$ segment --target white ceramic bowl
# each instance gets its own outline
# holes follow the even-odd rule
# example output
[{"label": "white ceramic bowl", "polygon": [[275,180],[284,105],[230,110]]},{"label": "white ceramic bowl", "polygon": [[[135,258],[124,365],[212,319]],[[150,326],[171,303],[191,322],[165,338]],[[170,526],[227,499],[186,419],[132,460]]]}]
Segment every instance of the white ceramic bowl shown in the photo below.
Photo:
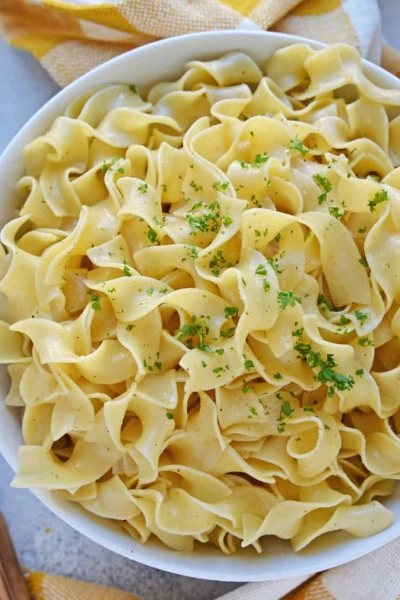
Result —
[{"label": "white ceramic bowl", "polygon": [[[155,542],[144,546],[136,542],[119,528],[93,515],[77,505],[44,491],[33,492],[50,510],[75,529],[101,545],[119,554],[144,564],[174,573],[206,579],[241,582],[277,579],[309,574],[339,565],[369,553],[400,535],[400,490],[385,504],[396,513],[396,521],[390,528],[370,538],[356,539],[342,533],[329,534],[313,543],[299,554],[293,552],[289,543],[270,537],[264,539],[264,554],[258,555],[251,549],[242,550],[231,556],[225,556],[215,549],[198,545],[193,553],[178,553]],[[82,77],[55,96],[28,122],[8,147],[0,159],[0,179],[2,187],[2,202],[0,210],[0,227],[11,218],[14,204],[14,186],[23,173],[22,149],[29,142],[49,129],[55,118],[63,113],[69,102],[93,86],[124,82],[136,84],[141,89],[161,80],[172,80],[182,73],[185,63],[194,59],[210,59],[232,50],[241,50],[249,54],[261,65],[277,49],[293,43],[305,41],[315,48],[321,48],[322,44],[292,36],[268,32],[223,31],[187,35],[162,41],[133,50],[106,63]],[[18,448],[23,443],[20,418],[17,410],[6,408],[1,400],[7,393],[9,384],[5,368],[0,369],[0,451],[15,472],[18,464]],[[365,62],[365,73],[378,85],[400,89],[400,81],[375,65]]]}]

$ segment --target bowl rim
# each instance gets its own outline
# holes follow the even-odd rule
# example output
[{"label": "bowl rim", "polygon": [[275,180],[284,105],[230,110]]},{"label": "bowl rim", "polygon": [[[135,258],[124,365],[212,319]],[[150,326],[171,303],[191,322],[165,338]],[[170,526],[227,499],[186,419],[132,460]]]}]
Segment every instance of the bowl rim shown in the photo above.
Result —
[{"label": "bowl rim", "polygon": [[[134,551],[119,544],[117,538],[104,540],[105,527],[100,528],[96,522],[87,515],[83,516],[69,508],[64,507],[64,503],[73,504],[66,501],[61,501],[49,492],[31,489],[32,493],[52,512],[74,529],[100,545],[118,554],[142,564],[176,574],[212,580],[237,582],[273,580],[292,577],[306,577],[317,571],[323,571],[361,557],[391,541],[400,534],[400,520],[381,533],[366,539],[368,543],[349,543],[345,553],[333,556],[327,551],[322,551],[316,563],[307,558],[282,571],[265,572],[268,558],[265,554],[265,561],[259,558],[258,567],[245,574],[238,567],[240,556],[233,562],[222,555],[216,564],[212,556],[207,567],[198,568],[196,564],[196,553],[191,553],[191,561],[181,554],[170,550],[170,558],[160,557],[150,548],[131,540]],[[13,180],[10,189],[14,188],[16,182],[9,165],[16,155],[22,165],[21,148],[47,129],[45,122],[49,113],[55,113],[51,121],[63,113],[64,107],[86,89],[94,85],[93,81],[107,73],[116,66],[156,52],[161,56],[163,51],[175,47],[182,47],[194,40],[204,41],[204,54],[216,56],[234,49],[221,52],[208,51],[207,43],[216,38],[231,40],[237,44],[239,51],[241,41],[253,38],[262,41],[273,40],[283,47],[299,43],[307,44],[314,49],[325,48],[326,44],[298,36],[267,31],[235,30],[223,30],[192,33],[160,40],[131,50],[98,66],[62,89],[39,109],[17,133],[0,156],[0,179],[4,181]],[[400,90],[400,80],[377,65],[363,59],[363,65],[369,77],[383,80],[387,85]],[[15,473],[17,469],[18,457],[12,450],[4,436],[0,435],[0,452]],[[0,416],[5,413],[6,407],[0,402]],[[221,569],[220,561],[224,559],[225,568]],[[0,433],[4,421],[0,418]],[[400,494],[396,502],[400,503]],[[112,85],[108,82],[101,85]],[[212,563],[219,565],[217,569]]]}]

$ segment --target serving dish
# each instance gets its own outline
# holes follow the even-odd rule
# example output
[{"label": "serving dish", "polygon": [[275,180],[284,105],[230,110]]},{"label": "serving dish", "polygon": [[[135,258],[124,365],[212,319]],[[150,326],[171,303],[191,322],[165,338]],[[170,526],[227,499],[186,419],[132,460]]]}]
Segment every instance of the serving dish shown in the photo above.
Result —
[{"label": "serving dish", "polygon": [[[342,533],[332,534],[314,543],[307,549],[296,555],[292,552],[289,543],[265,538],[263,554],[257,555],[249,549],[229,557],[223,556],[209,548],[197,547],[191,554],[178,554],[155,543],[142,546],[131,539],[123,532],[75,505],[46,492],[34,491],[35,495],[52,511],[77,530],[107,548],[142,563],[171,572],[207,579],[234,581],[256,581],[303,575],[333,567],[363,555],[377,548],[400,534],[400,505],[399,492],[385,503],[397,516],[395,523],[382,533],[366,539],[354,539]],[[296,37],[273,33],[227,32],[215,32],[184,36],[163,41],[132,51],[105,64],[84,76],[61,92],[36,114],[16,137],[4,153],[0,162],[0,174],[3,184],[3,204],[0,220],[1,226],[13,216],[15,182],[23,175],[22,148],[36,137],[46,132],[56,117],[62,114],[69,102],[91,87],[120,82],[133,82],[141,89],[150,87],[153,83],[178,77],[187,61],[198,59],[210,59],[233,50],[242,50],[261,64],[278,48],[305,40]],[[18,460],[18,447],[23,443],[18,413],[0,403],[0,450],[12,468],[16,471]],[[365,63],[365,71],[368,77],[378,85],[400,89],[398,80],[381,69],[369,63]],[[1,369],[0,394],[5,395],[9,386],[5,369]],[[312,48],[319,49],[321,44],[306,40]]]}]

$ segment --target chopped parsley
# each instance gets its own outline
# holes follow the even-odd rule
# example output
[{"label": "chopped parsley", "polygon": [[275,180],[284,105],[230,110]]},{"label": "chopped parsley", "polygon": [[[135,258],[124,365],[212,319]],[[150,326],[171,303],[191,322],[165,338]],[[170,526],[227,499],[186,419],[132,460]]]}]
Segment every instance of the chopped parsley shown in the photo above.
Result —
[{"label": "chopped parsley", "polygon": [[265,151],[263,155],[259,154],[256,154],[254,161],[251,164],[252,167],[256,167],[260,168],[261,167],[263,163],[267,162],[270,157],[269,156]]},{"label": "chopped parsley", "polygon": [[320,304],[321,306],[322,311],[330,310],[331,311],[333,310],[333,306],[332,303],[327,300],[323,294],[320,294],[317,301],[319,306]]},{"label": "chopped parsley", "polygon": [[183,246],[187,249],[190,250],[191,254],[189,255],[193,258],[198,258],[198,251],[196,247],[188,244],[188,245]]},{"label": "chopped parsley", "polygon": [[329,207],[329,213],[334,217],[337,219],[339,219],[343,217],[346,213],[348,211],[345,211],[341,212],[338,207]]},{"label": "chopped parsley", "polygon": [[301,304],[301,297],[293,293],[293,291],[281,291],[277,293],[277,298],[279,306],[284,310],[285,309],[290,305],[290,306],[294,307],[296,303],[296,302],[300,304]]},{"label": "chopped parsley", "polygon": [[232,307],[225,307],[224,310],[225,316],[227,319],[231,317],[238,317],[238,308]]},{"label": "chopped parsley", "polygon": [[100,311],[101,309],[100,300],[100,296],[92,291],[93,290],[89,290],[87,293],[91,298],[91,305],[92,309],[96,311]]},{"label": "chopped parsley", "polygon": [[147,183],[143,183],[138,186],[138,191],[143,194],[148,192],[148,185]]},{"label": "chopped parsley", "polygon": [[326,360],[323,360],[320,353],[313,350],[310,344],[297,343],[293,348],[299,352],[298,358],[305,360],[312,369],[319,369],[318,373],[314,376],[315,380],[323,384],[328,384],[328,397],[333,397],[335,390],[342,391],[348,391],[352,389],[355,383],[355,382],[352,376],[347,377],[334,370],[337,365],[335,362],[332,354],[327,354]]},{"label": "chopped parsley", "polygon": [[294,411],[294,409],[292,409],[289,401],[288,400],[284,400],[282,404],[281,409],[285,416],[290,416]]},{"label": "chopped parsley", "polygon": [[195,192],[203,191],[203,187],[200,185],[198,185],[192,180],[189,185],[193,188]]},{"label": "chopped parsley", "polygon": [[289,149],[297,150],[304,157],[309,151],[309,149],[305,147],[301,141],[299,139],[297,135],[296,135],[295,139],[290,141]]},{"label": "chopped parsley", "polygon": [[233,223],[233,219],[227,215],[225,217],[224,215],[222,222],[225,228],[226,226],[226,229],[229,225]]},{"label": "chopped parsley", "polygon": [[216,254],[213,255],[209,263],[209,267],[211,270],[212,274],[216,276],[216,277],[219,276],[221,269],[224,268],[224,267],[226,263],[226,259],[224,258],[222,250],[218,250]]},{"label": "chopped parsley", "polygon": [[268,291],[270,288],[270,284],[265,278],[263,281],[263,289],[264,291]]},{"label": "chopped parsley", "polygon": [[320,174],[316,174],[312,177],[323,191],[318,197],[318,204],[322,204],[326,201],[327,195],[332,189],[332,185],[330,181],[326,178],[320,175]]},{"label": "chopped parsley", "polygon": [[363,266],[366,267],[368,267],[368,263],[366,258],[365,257],[357,261]]},{"label": "chopped parsley", "polygon": [[160,186],[163,193],[166,193],[167,191],[167,186],[165,184],[161,184],[161,186]]},{"label": "chopped parsley", "polygon": [[254,386],[253,385],[249,385],[249,387],[244,379],[243,381],[242,392],[245,393],[251,392],[254,388]]},{"label": "chopped parsley", "polygon": [[233,335],[235,331],[235,327],[233,327],[225,331],[221,331],[220,335],[224,338],[229,338]]},{"label": "chopped parsley", "polygon": [[214,190],[218,191],[227,189],[228,185],[229,187],[229,182],[223,182],[215,181],[217,182],[213,182],[212,187]]},{"label": "chopped parsley", "polygon": [[172,413],[168,412],[166,414],[167,419],[172,420],[174,419],[174,417]]},{"label": "chopped parsley", "polygon": [[281,374],[278,372],[274,374],[274,379],[275,379],[279,380],[283,378]]},{"label": "chopped parsley", "polygon": [[292,332],[292,336],[295,337],[300,337],[302,336],[304,332],[304,328],[300,328]]},{"label": "chopped parsley", "polygon": [[129,89],[135,94],[139,94],[138,93],[137,89],[135,85],[129,85]]},{"label": "chopped parsley", "polygon": [[136,325],[129,323],[131,324],[127,324],[126,329],[126,330],[130,331],[137,326],[134,326]]},{"label": "chopped parsley", "polygon": [[147,236],[150,242],[153,243],[158,242],[159,240],[157,234],[157,232],[149,225],[148,224],[148,229]]},{"label": "chopped parsley", "polygon": [[358,377],[362,377],[364,373],[364,369],[361,368],[355,371],[355,375],[360,376]]},{"label": "chopped parsley", "polygon": [[366,226],[362,228],[359,228],[357,232],[360,234],[362,234],[366,232],[367,231],[367,227]]},{"label": "chopped parsley", "polygon": [[362,325],[364,325],[365,321],[367,321],[369,317],[370,316],[366,313],[363,313],[363,312],[357,309],[355,311],[355,315],[357,319],[360,323]]},{"label": "chopped parsley", "polygon": [[362,338],[359,338],[357,344],[363,347],[372,346],[374,346],[374,342],[366,337]]},{"label": "chopped parsley", "polygon": [[274,257],[267,259],[268,262],[276,273],[281,274],[285,271],[282,269],[280,269],[280,264],[279,266],[278,258]]},{"label": "chopped parsley", "polygon": [[261,264],[260,263],[256,269],[255,273],[259,275],[267,275],[267,271],[265,266]]},{"label": "chopped parsley", "polygon": [[254,368],[254,362],[252,360],[248,359],[246,359],[244,365],[246,370],[248,371]]},{"label": "chopped parsley", "polygon": [[369,207],[371,212],[374,212],[376,209],[376,205],[378,204],[389,200],[387,191],[382,189],[377,192],[372,200],[369,201],[368,204]]},{"label": "chopped parsley", "polygon": [[194,314],[191,318],[191,323],[183,326],[175,331],[175,335],[178,335],[177,339],[181,341],[185,340],[186,348],[193,349],[193,338],[198,337],[198,342],[195,348],[208,353],[221,355],[224,353],[224,349],[217,349],[213,350],[211,347],[204,343],[204,338],[209,332],[208,326],[204,323],[198,322],[196,317]]},{"label": "chopped parsley", "polygon": [[189,212],[186,216],[187,220],[188,220],[191,231],[190,235],[197,235],[198,232],[214,232],[218,231],[220,215],[218,202],[214,202],[208,205],[208,208],[212,211],[204,215],[197,217],[191,214],[203,206],[203,202],[195,203]]},{"label": "chopped parsley", "polygon": [[132,275],[128,266],[125,260],[124,263],[123,272],[126,277],[131,277]]},{"label": "chopped parsley", "polygon": [[[117,157],[113,157],[110,161],[106,162],[108,161],[104,160],[102,165],[100,168],[100,170],[104,173],[105,173],[109,170],[112,170],[112,166],[120,159]],[[125,170],[123,168],[122,170],[118,169],[118,172],[125,172]]]}]

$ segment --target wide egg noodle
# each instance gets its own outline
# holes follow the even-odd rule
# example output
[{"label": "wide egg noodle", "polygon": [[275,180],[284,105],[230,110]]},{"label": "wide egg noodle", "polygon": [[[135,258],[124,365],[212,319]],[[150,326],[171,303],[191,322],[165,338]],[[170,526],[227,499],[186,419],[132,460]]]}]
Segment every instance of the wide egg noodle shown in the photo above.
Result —
[{"label": "wide egg noodle", "polygon": [[376,87],[363,74],[360,56],[350,46],[334,45],[317,52],[301,43],[275,51],[263,69],[239,50],[211,61],[191,61],[178,81],[158,83],[145,95],[132,84],[93,89],[74,101],[45,134],[24,149],[26,173],[16,187],[23,204],[17,217],[3,228],[0,239],[0,363],[7,364],[11,383],[5,404],[21,409],[24,441],[13,486],[49,489],[103,518],[115,521],[142,544],[153,536],[174,550],[189,551],[198,543],[212,543],[227,555],[249,545],[261,553],[263,536],[272,535],[289,540],[297,552],[324,533],[341,530],[358,537],[373,535],[391,525],[394,516],[378,499],[392,495],[400,475],[400,403],[397,390],[400,377],[400,171],[400,92]]}]

